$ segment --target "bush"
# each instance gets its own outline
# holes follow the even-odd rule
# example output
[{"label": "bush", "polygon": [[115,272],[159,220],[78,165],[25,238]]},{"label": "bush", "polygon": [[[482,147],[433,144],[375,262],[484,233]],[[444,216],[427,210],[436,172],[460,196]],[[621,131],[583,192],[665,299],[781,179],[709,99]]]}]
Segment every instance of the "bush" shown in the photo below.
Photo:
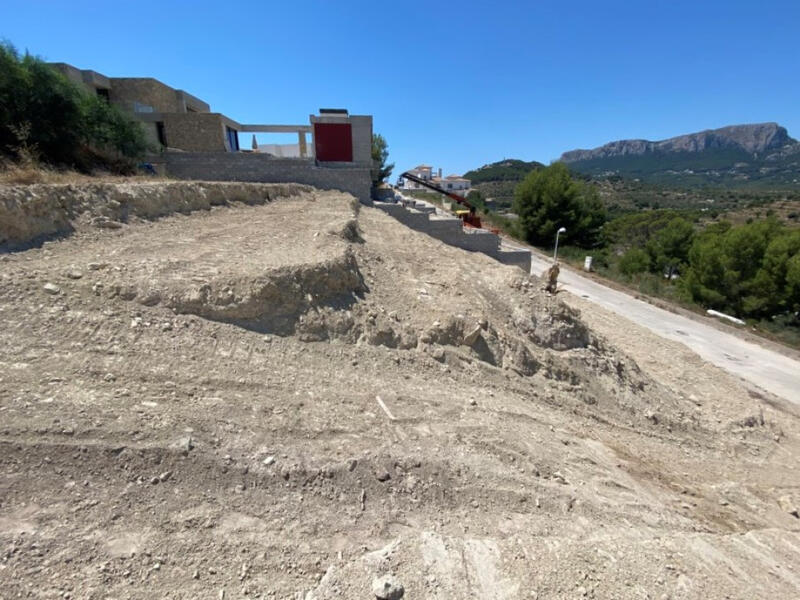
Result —
[{"label": "bush", "polygon": [[786,229],[772,218],[767,220],[735,227],[725,224],[710,227],[695,239],[689,253],[689,268],[682,286],[686,295],[691,299],[709,307],[732,313],[739,317],[759,319],[800,310],[800,231]]},{"label": "bush", "polygon": [[606,219],[606,211],[600,200],[595,187],[573,179],[566,166],[561,163],[556,163],[548,167],[529,173],[526,177],[515,189],[513,209],[519,216],[518,226],[523,238],[534,245],[549,246],[553,244],[558,229],[563,226],[567,229],[560,239],[563,243],[569,243],[584,247],[593,247],[597,243],[600,229]]},{"label": "bush", "polygon": [[619,271],[623,274],[629,276],[645,272],[650,270],[650,255],[645,251],[639,248],[630,248],[620,259],[618,265]]},{"label": "bush", "polygon": [[105,156],[112,161],[117,155],[128,158],[137,158],[147,149],[144,133],[139,125],[116,107],[95,96],[89,94],[40,59],[27,54],[22,57],[10,44],[0,44],[0,153],[22,161],[40,159],[50,164],[84,167],[87,155],[96,160]]}]

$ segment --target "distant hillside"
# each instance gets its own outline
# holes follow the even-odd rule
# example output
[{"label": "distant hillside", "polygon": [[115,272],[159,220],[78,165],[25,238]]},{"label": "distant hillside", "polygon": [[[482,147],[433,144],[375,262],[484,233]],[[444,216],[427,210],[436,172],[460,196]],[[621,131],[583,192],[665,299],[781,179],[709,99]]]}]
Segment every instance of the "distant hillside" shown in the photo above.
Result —
[{"label": "distant hillside", "polygon": [[563,154],[560,160],[568,164],[571,170],[597,177],[616,175],[648,182],[678,187],[714,186],[727,187],[766,187],[800,188],[800,143],[789,136],[786,129],[774,123],[732,126],[680,136],[661,141],[633,140],[616,141],[591,150],[574,150]]},{"label": "distant hillside", "polygon": [[493,163],[487,164],[481,167],[467,172],[463,176],[470,180],[473,188],[478,190],[486,198],[491,198],[497,207],[502,209],[510,207],[513,200],[513,192],[516,185],[530,172],[543,167],[542,163],[535,161],[528,162],[517,159],[507,159]]},{"label": "distant hillside", "polygon": [[[612,216],[632,211],[663,208],[677,210],[695,210],[714,216],[734,211],[748,211],[746,217],[766,214],[767,210],[772,209],[790,225],[799,223],[797,205],[800,201],[800,187],[779,186],[748,189],[735,186],[718,185],[700,188],[688,186],[680,186],[673,180],[667,185],[617,176],[594,176],[575,174],[596,185],[601,198]],[[509,159],[481,167],[465,174],[484,198],[493,200],[496,207],[501,210],[509,208],[513,200],[514,187],[533,169],[543,167],[541,163]]]},{"label": "distant hillside", "polygon": [[520,181],[531,171],[543,167],[543,164],[536,161],[532,161],[528,162],[516,159],[509,159],[488,164],[476,169],[467,172],[463,176],[471,181],[473,185],[486,182],[505,181]]}]

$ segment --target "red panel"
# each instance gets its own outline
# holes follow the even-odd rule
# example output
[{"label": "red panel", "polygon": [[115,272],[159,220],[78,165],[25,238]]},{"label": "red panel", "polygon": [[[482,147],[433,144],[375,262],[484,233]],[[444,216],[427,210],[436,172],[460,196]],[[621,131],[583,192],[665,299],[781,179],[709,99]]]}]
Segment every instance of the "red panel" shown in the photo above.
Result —
[{"label": "red panel", "polygon": [[351,125],[348,123],[314,123],[314,134],[316,158],[320,161],[352,162],[353,158],[352,137]]}]

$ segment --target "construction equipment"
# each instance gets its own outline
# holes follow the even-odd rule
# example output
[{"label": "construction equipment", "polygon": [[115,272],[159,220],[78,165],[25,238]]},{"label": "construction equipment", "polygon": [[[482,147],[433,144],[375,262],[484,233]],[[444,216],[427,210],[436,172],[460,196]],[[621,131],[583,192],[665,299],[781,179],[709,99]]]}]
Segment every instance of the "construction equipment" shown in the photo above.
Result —
[{"label": "construction equipment", "polygon": [[408,172],[404,172],[400,177],[414,182],[422,186],[442,194],[448,197],[464,207],[466,209],[454,211],[458,215],[466,226],[480,229],[482,226],[480,218],[477,214],[474,206],[460,195],[450,192],[429,181],[416,176]]}]

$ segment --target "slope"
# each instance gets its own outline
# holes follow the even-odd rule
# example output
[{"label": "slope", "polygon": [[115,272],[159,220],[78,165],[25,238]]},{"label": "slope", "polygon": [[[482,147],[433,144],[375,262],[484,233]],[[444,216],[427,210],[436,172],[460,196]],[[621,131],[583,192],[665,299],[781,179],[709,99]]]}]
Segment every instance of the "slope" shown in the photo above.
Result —
[{"label": "slope", "polygon": [[651,336],[608,314],[601,331],[579,312],[538,290],[539,282],[484,257],[447,247],[342,194],[299,188],[255,207],[236,204],[103,230],[76,220],[72,236],[4,257],[0,274],[0,342],[7,351],[0,360],[0,538],[4,594],[73,597],[173,597],[368,598],[373,578],[392,571],[411,598],[529,598],[752,597],[793,598],[800,581],[793,569],[800,559],[795,503],[800,425],[790,408],[771,398],[752,398],[735,381],[675,344]]}]

